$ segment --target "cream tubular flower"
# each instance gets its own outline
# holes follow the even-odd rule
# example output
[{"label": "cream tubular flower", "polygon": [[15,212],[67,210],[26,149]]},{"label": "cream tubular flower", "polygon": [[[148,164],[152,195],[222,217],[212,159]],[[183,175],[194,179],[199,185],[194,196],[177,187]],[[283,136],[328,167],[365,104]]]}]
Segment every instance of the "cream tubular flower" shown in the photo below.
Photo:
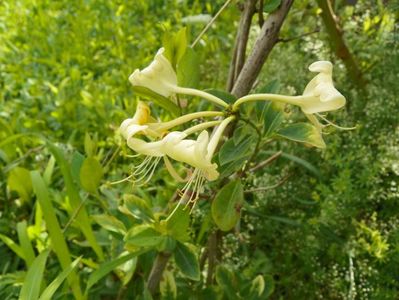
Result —
[{"label": "cream tubular flower", "polygon": [[196,140],[185,139],[187,136],[190,129],[185,132],[170,132],[163,140],[162,151],[169,157],[177,161],[183,162],[193,167],[194,167],[194,172],[182,190],[181,201],[186,201],[186,197],[191,191],[191,194],[186,204],[196,201],[201,191],[205,180],[212,181],[216,180],[219,176],[216,163],[212,163],[212,157],[223,133],[228,123],[232,121],[235,117],[228,117],[222,121],[217,129],[211,138],[205,129],[201,132]]},{"label": "cream tubular flower", "polygon": [[299,96],[288,96],[272,94],[254,94],[243,97],[237,100],[233,106],[233,110],[237,109],[239,105],[245,102],[261,100],[267,100],[285,103],[299,106],[305,114],[312,114],[337,110],[345,105],[346,101],[345,97],[334,87],[332,79],[332,64],[327,61],[319,61],[309,65],[309,70],[312,72],[320,72],[308,84],[305,89],[303,95]]},{"label": "cream tubular flower", "polygon": [[[123,121],[120,127],[120,132],[127,141],[127,145],[139,155],[145,155],[146,157],[142,163],[136,167],[134,173],[129,178],[140,175],[140,179],[135,181],[139,182],[146,177],[150,178],[154,172],[157,165],[162,157],[164,158],[168,169],[172,176],[180,181],[183,181],[172,168],[165,155],[164,148],[168,135],[163,139],[152,142],[148,142],[135,136],[140,134],[149,137],[157,139],[161,138],[166,134],[168,130],[174,127],[198,118],[220,116],[224,114],[222,112],[206,111],[188,114],[167,122],[158,122],[151,116],[151,112],[149,107],[146,103],[139,101],[137,107],[135,114],[132,118],[127,119]],[[188,131],[192,133],[208,127],[217,125],[221,121],[209,121],[189,128]],[[187,136],[188,132],[183,136]]]},{"label": "cream tubular flower", "polygon": [[142,86],[151,90],[165,97],[171,96],[174,92],[175,87],[177,87],[177,77],[175,72],[171,64],[168,60],[164,55],[164,48],[160,48],[155,56],[154,60],[150,64],[150,65],[142,70],[137,69],[130,75],[129,80],[133,86]]},{"label": "cream tubular flower", "polygon": [[211,117],[222,116],[224,112],[210,111],[205,111],[188,114],[182,116],[167,122],[157,122],[157,120],[151,116],[151,111],[149,106],[145,102],[139,101],[137,105],[136,111],[134,116],[123,121],[120,127],[120,131],[124,138],[127,139],[127,137],[140,133],[154,138],[161,138],[168,130],[172,128],[193,120],[206,117]]},{"label": "cream tubular flower", "polygon": [[337,110],[344,106],[346,102],[345,98],[334,86],[332,78],[332,71],[333,67],[330,61],[319,61],[309,65],[309,70],[312,72],[320,72],[307,85],[303,93],[304,98],[297,103],[305,114],[311,114],[332,111]]},{"label": "cream tubular flower", "polygon": [[137,69],[130,75],[129,80],[133,86],[141,86],[149,89],[165,97],[169,97],[175,94],[183,94],[201,97],[213,102],[223,107],[228,107],[228,104],[219,98],[211,94],[199,90],[177,86],[177,76],[170,62],[164,55],[165,48],[160,48],[154,58],[150,65],[142,70]]}]

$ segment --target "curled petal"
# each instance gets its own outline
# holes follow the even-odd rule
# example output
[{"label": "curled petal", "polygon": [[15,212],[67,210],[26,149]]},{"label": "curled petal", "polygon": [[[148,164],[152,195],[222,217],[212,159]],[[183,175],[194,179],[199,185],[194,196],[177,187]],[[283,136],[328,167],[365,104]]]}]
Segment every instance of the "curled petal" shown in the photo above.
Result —
[{"label": "curled petal", "polygon": [[172,66],[168,60],[164,55],[164,48],[160,48],[156,55],[154,59],[149,66],[145,68],[141,71],[137,69],[130,75],[129,80],[133,86],[142,86],[151,90],[165,97],[168,97],[173,94],[175,89],[177,86],[177,77],[175,72]]}]

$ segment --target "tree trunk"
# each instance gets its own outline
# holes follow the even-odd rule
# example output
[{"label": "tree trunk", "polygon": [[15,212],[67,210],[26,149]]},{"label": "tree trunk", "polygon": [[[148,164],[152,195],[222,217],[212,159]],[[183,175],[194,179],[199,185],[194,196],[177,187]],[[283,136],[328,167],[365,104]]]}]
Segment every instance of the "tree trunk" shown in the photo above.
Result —
[{"label": "tree trunk", "polygon": [[271,13],[265,21],[261,29],[261,32],[256,40],[252,51],[237,78],[233,86],[232,93],[237,97],[241,97],[248,94],[261,70],[263,65],[274,46],[277,43],[280,29],[294,0],[282,0],[279,8],[275,12]]}]

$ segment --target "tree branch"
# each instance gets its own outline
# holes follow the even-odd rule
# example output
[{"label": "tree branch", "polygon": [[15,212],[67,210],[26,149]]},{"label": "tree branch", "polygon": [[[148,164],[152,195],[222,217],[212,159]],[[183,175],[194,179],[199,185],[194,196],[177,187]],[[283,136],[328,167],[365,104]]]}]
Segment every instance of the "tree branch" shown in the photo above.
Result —
[{"label": "tree branch", "polygon": [[158,289],[159,284],[161,280],[164,269],[165,269],[169,259],[171,255],[170,253],[163,252],[159,252],[154,263],[147,281],[147,288],[153,297],[156,293]]},{"label": "tree branch", "polygon": [[366,83],[363,78],[362,73],[350,51],[345,42],[343,38],[343,32],[338,21],[337,17],[334,13],[330,0],[317,0],[318,5],[322,10],[321,16],[327,32],[330,38],[330,44],[332,49],[336,56],[342,60],[345,65],[349,75],[354,84],[363,89],[364,89]]},{"label": "tree branch", "polygon": [[235,81],[241,71],[245,61],[245,57],[250,27],[252,22],[252,18],[255,13],[256,0],[247,0],[245,3],[238,27],[233,55],[233,58],[230,65],[227,86],[227,90],[230,91],[233,87]]},{"label": "tree branch", "polygon": [[256,40],[254,47],[243,67],[232,89],[232,93],[237,97],[241,97],[248,94],[252,87],[266,59],[277,42],[280,29],[294,0],[282,0],[279,9],[278,9],[267,17],[261,29],[261,33]]},{"label": "tree branch", "polygon": [[319,33],[320,31],[320,29],[318,28],[313,31],[309,32],[296,36],[289,38],[280,38],[276,41],[279,42],[288,42],[298,39],[300,39],[306,36],[311,35],[315,33]]}]

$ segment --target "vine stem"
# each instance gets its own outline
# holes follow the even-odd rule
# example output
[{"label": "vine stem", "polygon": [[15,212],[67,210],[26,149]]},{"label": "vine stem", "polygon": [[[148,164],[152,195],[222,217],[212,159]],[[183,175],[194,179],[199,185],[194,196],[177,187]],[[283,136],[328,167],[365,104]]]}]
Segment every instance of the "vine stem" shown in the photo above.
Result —
[{"label": "vine stem", "polygon": [[194,48],[201,38],[206,32],[213,24],[226,7],[229,5],[232,0],[227,0],[224,4],[215,15],[208,23],[200,33],[191,45],[192,48]]}]

